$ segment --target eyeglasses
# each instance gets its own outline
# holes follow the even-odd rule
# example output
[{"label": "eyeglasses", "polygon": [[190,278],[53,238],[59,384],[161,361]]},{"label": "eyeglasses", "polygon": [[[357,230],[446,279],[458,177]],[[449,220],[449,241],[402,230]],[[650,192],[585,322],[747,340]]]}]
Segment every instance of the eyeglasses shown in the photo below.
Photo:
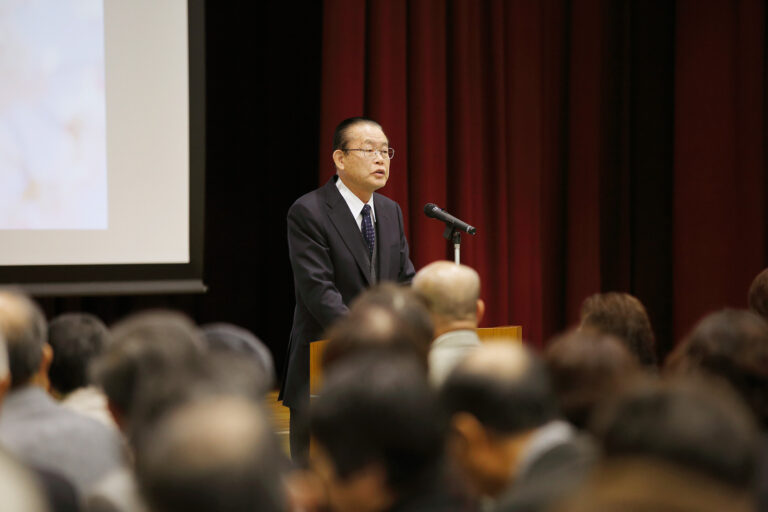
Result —
[{"label": "eyeglasses", "polygon": [[375,158],[377,154],[384,159],[390,159],[390,160],[394,157],[395,151],[393,148],[384,149],[380,150],[355,148],[356,149],[346,149],[343,151],[358,151],[363,153],[363,156],[371,160]]}]

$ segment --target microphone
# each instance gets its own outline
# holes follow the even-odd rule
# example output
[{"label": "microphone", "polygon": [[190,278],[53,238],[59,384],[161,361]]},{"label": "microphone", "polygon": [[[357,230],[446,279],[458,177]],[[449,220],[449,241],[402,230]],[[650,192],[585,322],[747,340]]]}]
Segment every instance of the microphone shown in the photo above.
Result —
[{"label": "microphone", "polygon": [[424,208],[424,213],[429,217],[441,220],[456,230],[463,231],[474,236],[477,231],[475,227],[471,226],[441,209],[433,203],[427,203]]}]

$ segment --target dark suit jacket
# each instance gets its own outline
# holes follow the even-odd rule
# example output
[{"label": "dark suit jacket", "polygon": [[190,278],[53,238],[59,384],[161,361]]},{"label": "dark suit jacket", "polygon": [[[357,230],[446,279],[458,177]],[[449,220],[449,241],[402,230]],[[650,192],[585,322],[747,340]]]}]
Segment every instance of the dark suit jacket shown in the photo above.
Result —
[{"label": "dark suit jacket", "polygon": [[597,450],[592,440],[583,435],[578,435],[572,439],[557,444],[538,456],[523,473],[517,477],[515,483],[499,500],[494,512],[542,512],[548,510],[551,506],[575,491],[587,477],[597,458]]},{"label": "dark suit jacket", "polygon": [[[336,185],[337,175],[325,185],[299,198],[288,211],[287,234],[291,265],[293,270],[296,302],[280,398],[287,407],[301,407],[308,398],[309,366],[309,343],[322,338],[324,332],[334,320],[348,311],[348,305],[357,295],[371,284],[368,251],[364,238]],[[378,281],[410,282],[414,274],[404,230],[402,212],[397,203],[374,192],[374,204],[378,253]]]}]

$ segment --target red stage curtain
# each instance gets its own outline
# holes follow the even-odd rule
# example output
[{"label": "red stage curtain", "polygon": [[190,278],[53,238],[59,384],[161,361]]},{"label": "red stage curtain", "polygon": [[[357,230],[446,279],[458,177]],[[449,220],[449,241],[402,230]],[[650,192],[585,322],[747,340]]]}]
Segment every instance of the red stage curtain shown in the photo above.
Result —
[{"label": "red stage curtain", "polygon": [[[622,290],[637,294],[648,307],[664,345],[689,328],[692,322],[710,308],[726,305],[742,306],[749,281],[765,262],[764,80],[765,19],[762,1],[699,1],[517,0],[326,0],[324,4],[320,141],[330,141],[333,128],[343,118],[364,114],[381,122],[396,152],[389,184],[381,192],[398,201],[405,213],[415,266],[452,256],[439,223],[422,215],[423,204],[431,201],[479,228],[477,236],[463,236],[462,261],[480,272],[488,310],[484,325],[522,324],[525,338],[537,345],[576,320],[582,299],[597,291]],[[333,172],[329,143],[320,149],[320,182],[325,182]]]},{"label": "red stage curtain", "polygon": [[747,290],[752,278],[765,266],[765,128],[765,3],[759,0],[717,1],[680,0],[677,4],[675,103],[674,284],[675,332],[679,337],[704,313],[727,306],[745,307]]}]

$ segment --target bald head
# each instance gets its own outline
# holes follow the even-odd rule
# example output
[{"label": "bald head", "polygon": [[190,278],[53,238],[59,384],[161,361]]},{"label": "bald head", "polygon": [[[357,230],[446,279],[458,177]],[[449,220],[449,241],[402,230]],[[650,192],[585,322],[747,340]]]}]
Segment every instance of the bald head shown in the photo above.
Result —
[{"label": "bald head", "polygon": [[153,510],[161,512],[192,511],[216,511],[283,510],[282,470],[283,463],[271,433],[268,422],[259,408],[247,400],[233,397],[202,401],[183,406],[170,414],[140,446],[137,455],[137,473],[142,490]]},{"label": "bald head", "polygon": [[430,264],[421,269],[415,276],[412,283],[414,290],[424,297],[432,314],[447,320],[471,321],[478,322],[478,302],[480,291],[480,279],[478,273],[468,266],[460,265],[447,261],[438,261]]},{"label": "bald head", "polygon": [[4,288],[0,292],[0,335],[6,340],[8,360],[14,388],[27,384],[34,375],[39,371],[43,357],[43,350],[47,343],[47,328],[45,318],[38,306],[28,297],[19,291]]}]

